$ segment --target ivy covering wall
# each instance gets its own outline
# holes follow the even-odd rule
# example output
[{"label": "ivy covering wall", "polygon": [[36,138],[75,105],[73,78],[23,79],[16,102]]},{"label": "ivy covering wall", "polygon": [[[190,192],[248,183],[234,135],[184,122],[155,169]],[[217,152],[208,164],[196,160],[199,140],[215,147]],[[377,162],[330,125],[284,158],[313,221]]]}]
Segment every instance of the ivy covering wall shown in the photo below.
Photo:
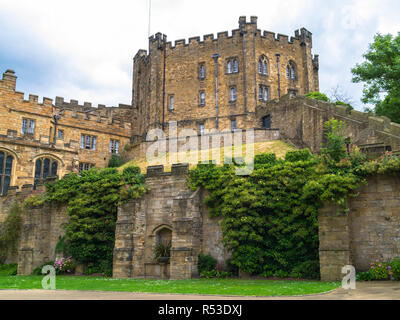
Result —
[{"label": "ivy covering wall", "polygon": [[343,213],[346,209],[346,198],[358,195],[354,192],[369,174],[391,172],[398,175],[400,167],[400,158],[388,153],[375,161],[367,162],[366,157],[355,147],[348,153],[344,133],[344,124],[334,119],[325,124],[327,143],[321,151],[321,155],[312,155],[309,150],[289,151],[284,159],[277,159],[274,154],[262,154],[255,157],[255,168],[252,174],[246,177],[236,176],[234,165],[216,166],[212,164],[203,164],[190,171],[189,181],[192,189],[204,188],[210,193],[205,202],[214,217],[222,217],[223,242],[232,253],[232,263],[244,272],[254,275],[311,278],[319,278],[318,233],[318,210],[327,202],[339,203]]},{"label": "ivy covering wall", "polygon": [[25,207],[33,207],[48,203],[54,206],[67,205],[67,214],[70,218],[66,227],[66,234],[62,241],[62,246],[65,254],[72,257],[75,261],[86,266],[89,273],[102,273],[106,275],[112,275],[112,264],[118,206],[128,200],[138,198],[146,192],[145,179],[139,168],[127,167],[121,172],[113,168],[109,168],[100,170],[95,168],[83,172],[79,175],[73,173],[54,183],[46,185],[46,193],[42,196],[35,196],[28,198],[25,202]]}]

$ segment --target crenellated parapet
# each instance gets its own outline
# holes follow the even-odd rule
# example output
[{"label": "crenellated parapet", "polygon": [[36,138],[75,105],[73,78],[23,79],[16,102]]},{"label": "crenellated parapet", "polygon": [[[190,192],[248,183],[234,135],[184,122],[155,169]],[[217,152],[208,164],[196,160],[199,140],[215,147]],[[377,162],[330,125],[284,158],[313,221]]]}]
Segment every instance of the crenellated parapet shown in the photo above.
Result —
[{"label": "crenellated parapet", "polygon": [[[278,34],[268,31],[264,31],[257,29],[257,17],[253,16],[248,21],[245,16],[239,17],[239,29],[235,29],[230,31],[226,31],[218,32],[216,36],[213,34],[208,34],[201,36],[195,36],[188,39],[180,39],[173,42],[166,42],[167,36],[161,33],[157,33],[149,38],[149,42],[151,45],[156,44],[161,49],[163,45],[163,41],[165,41],[167,50],[172,50],[182,48],[189,48],[193,47],[206,46],[211,43],[220,43],[229,40],[238,39],[242,36],[244,32],[248,32],[252,29],[256,37],[274,42],[285,44],[297,44],[299,45],[307,42],[312,43],[312,33],[304,28],[295,31],[294,36],[290,37],[283,34]],[[148,53],[144,50],[140,50],[135,57],[135,61],[140,57]]]}]

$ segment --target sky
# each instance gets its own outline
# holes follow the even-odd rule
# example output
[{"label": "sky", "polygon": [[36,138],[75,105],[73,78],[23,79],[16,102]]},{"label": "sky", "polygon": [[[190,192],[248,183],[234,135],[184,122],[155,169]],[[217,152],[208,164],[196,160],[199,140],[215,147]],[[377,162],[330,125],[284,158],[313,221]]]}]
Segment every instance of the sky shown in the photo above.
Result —
[{"label": "sky", "polygon": [[133,58],[139,49],[148,49],[149,17],[150,21],[150,34],[161,32],[167,35],[170,41],[237,29],[239,16],[258,16],[258,29],[294,36],[294,30],[304,27],[313,33],[313,54],[320,54],[320,91],[329,94],[334,87],[339,86],[341,92],[352,99],[354,106],[361,111],[364,107],[360,101],[363,85],[352,83],[351,68],[363,61],[363,56],[376,33],[397,35],[400,30],[400,0],[246,0],[151,0],[151,15],[149,15],[149,0],[115,0],[111,1],[95,0],[0,0],[0,73],[12,68],[18,77],[17,90],[25,93],[26,99],[29,93],[50,98],[63,97],[68,101],[72,99],[110,106],[114,106],[120,103],[131,104],[132,68]]}]

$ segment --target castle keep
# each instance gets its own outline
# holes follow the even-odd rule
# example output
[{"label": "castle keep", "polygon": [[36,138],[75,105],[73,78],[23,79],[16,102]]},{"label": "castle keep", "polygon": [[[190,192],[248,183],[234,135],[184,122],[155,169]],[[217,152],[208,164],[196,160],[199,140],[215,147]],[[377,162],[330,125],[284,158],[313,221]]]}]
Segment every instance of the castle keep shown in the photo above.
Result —
[{"label": "castle keep", "polygon": [[[16,76],[13,70],[6,70],[0,82],[0,231],[14,201],[21,203],[30,195],[44,192],[43,180],[95,167],[104,168],[113,154],[119,154],[124,149],[128,158],[133,159],[143,156],[154,139],[147,136],[151,129],[162,129],[165,133],[165,140],[172,139],[168,135],[171,124],[177,125],[177,131],[191,130],[196,137],[230,133],[244,129],[242,137],[255,128],[254,142],[266,142],[283,140],[297,148],[308,148],[317,154],[324,139],[323,123],[334,118],[346,123],[346,134],[353,144],[370,153],[379,153],[387,150],[400,151],[400,125],[385,117],[377,117],[341,106],[306,98],[305,94],[319,90],[319,57],[312,54],[312,33],[303,28],[295,31],[294,37],[258,30],[257,17],[239,17],[239,28],[233,31],[176,41],[173,45],[161,32],[149,38],[149,51],[141,50],[134,56],[132,92],[132,101],[130,105],[121,104],[117,107],[94,106],[86,102],[81,105],[75,100],[66,103],[60,96],[54,100],[31,95],[26,100],[23,93],[16,91]],[[191,191],[187,184],[188,164],[172,164],[171,172],[165,172],[163,165],[147,167],[146,184],[150,186],[150,191],[140,199],[131,201],[119,209],[115,238],[113,277],[141,277],[186,279],[198,276],[197,259],[199,253],[211,254],[222,264],[229,256],[222,244],[222,231],[217,219],[211,218],[204,203],[205,190]],[[350,263],[360,270],[366,269],[368,261],[400,255],[399,237],[400,205],[399,176],[371,177],[369,185],[359,189],[360,196],[349,202],[349,215],[337,217],[335,208],[327,204],[320,217],[320,251],[321,275],[323,280],[337,280],[341,278],[341,268]],[[31,274],[32,270],[55,257],[54,250],[59,239],[65,232],[62,227],[69,219],[65,208],[53,208],[45,205],[22,213],[22,226],[17,255],[9,258],[9,262],[18,262],[18,274]],[[171,261],[155,261],[153,255],[155,246],[161,241],[171,241]],[[186,142],[186,136],[175,138],[180,143]]]},{"label": "castle keep", "polygon": [[[165,129],[170,121],[178,121],[178,128],[190,128],[199,132],[205,129],[222,131],[234,129],[247,129],[262,126],[255,118],[256,109],[269,101],[288,94],[292,96],[300,95],[319,90],[319,81],[318,74],[319,64],[317,55],[312,56],[312,33],[303,28],[296,31],[294,37],[259,30],[257,26],[257,17],[251,17],[251,21],[246,21],[246,17],[239,17],[239,29],[218,33],[217,37],[206,35],[202,39],[195,37],[186,40],[178,40],[173,44],[167,41],[167,36],[159,33],[149,39],[149,52],[141,49],[134,58],[132,98],[133,113],[132,134],[136,137],[144,137],[148,130],[154,128]],[[269,127],[267,120],[263,126]]]}]

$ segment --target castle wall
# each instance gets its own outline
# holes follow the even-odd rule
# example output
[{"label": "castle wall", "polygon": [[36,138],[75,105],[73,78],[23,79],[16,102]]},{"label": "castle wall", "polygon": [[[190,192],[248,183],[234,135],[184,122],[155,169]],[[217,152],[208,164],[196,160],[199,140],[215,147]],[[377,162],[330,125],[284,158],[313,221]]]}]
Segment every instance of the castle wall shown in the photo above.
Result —
[{"label": "castle wall", "polygon": [[271,127],[278,128],[282,138],[293,143],[297,146],[302,148],[306,147],[310,148],[312,152],[319,152],[321,144],[324,142],[324,122],[333,118],[343,121],[346,125],[346,135],[351,138],[352,143],[361,146],[369,144],[381,144],[384,146],[390,146],[392,150],[400,150],[400,124],[392,123],[387,117],[373,117],[367,114],[354,110],[350,111],[344,106],[337,106],[333,104],[303,97],[292,98],[288,95],[283,97],[278,101],[272,101],[264,106],[257,109],[256,116],[257,121],[256,124],[260,125],[264,116],[270,115],[271,119]]},{"label": "castle wall", "polygon": [[400,256],[400,174],[391,175],[377,175],[368,178],[368,184],[361,186],[358,191],[359,196],[348,200],[349,213],[345,215],[337,215],[339,207],[327,204],[319,218],[319,225],[321,276],[323,281],[337,281],[343,278],[341,271],[344,266],[353,265],[358,272],[367,271],[370,267],[370,263],[376,260],[383,261]]},{"label": "castle wall", "polygon": [[[151,189],[142,199],[133,201],[119,208],[115,244],[113,277],[118,278],[160,278],[169,277],[173,279],[188,279],[198,276],[197,263],[197,258],[200,252],[212,255],[223,263],[228,256],[221,243],[221,230],[218,224],[218,219],[209,218],[208,210],[202,205],[205,195],[200,191],[193,192],[189,189],[187,183],[187,174],[188,167],[184,165],[174,165],[171,173],[164,173],[162,167],[149,167],[146,182]],[[170,261],[167,265],[157,262],[154,258],[154,249],[157,243],[157,232],[164,228],[172,231],[172,244]],[[164,273],[165,268],[169,269]]]},{"label": "castle wall", "polygon": [[[70,172],[79,170],[79,163],[85,163],[100,167],[106,167],[111,156],[109,149],[111,139],[119,141],[121,153],[125,145],[130,144],[131,132],[131,122],[126,120],[131,118],[131,106],[121,105],[117,108],[107,108],[101,104],[98,108],[93,108],[90,103],[85,103],[81,107],[76,100],[66,103],[63,98],[57,97],[55,103],[50,99],[44,97],[42,103],[38,102],[38,97],[30,94],[28,100],[24,100],[24,93],[15,91],[16,87],[16,77],[13,71],[7,70],[0,81],[0,135],[0,150],[14,156],[11,185],[20,187],[26,184],[33,184],[34,178],[35,163],[38,158],[48,157],[58,162],[58,175],[62,176]],[[96,137],[96,150],[81,149],[81,138],[82,134]],[[33,134],[22,133],[23,119],[33,120],[35,125]],[[60,130],[64,131],[62,137],[57,136]],[[60,117],[57,121],[54,116]]]},{"label": "castle wall", "polygon": [[[149,129],[158,128],[171,121],[177,121],[180,128],[192,128],[198,131],[201,123],[207,129],[231,130],[231,120],[236,119],[237,128],[246,129],[254,127],[254,113],[257,106],[266,104],[258,97],[258,87],[263,85],[269,88],[269,99],[276,99],[290,92],[304,94],[318,89],[318,58],[311,55],[312,41],[312,34],[304,29],[296,32],[294,38],[257,29],[257,17],[252,17],[250,22],[246,22],[246,16],[239,19],[239,28],[230,32],[220,32],[214,39],[214,35],[205,35],[202,40],[198,37],[175,41],[174,45],[170,42],[166,42],[166,36],[159,33],[151,37],[149,43],[149,53],[141,49],[134,58],[132,101],[134,112],[132,126],[134,135],[143,137]],[[258,61],[261,56],[267,57],[268,65],[268,75],[258,73]],[[286,75],[286,69],[290,61],[295,64],[296,76],[294,80],[289,80]],[[228,61],[238,60],[238,73],[228,73]],[[230,87],[236,87],[237,101],[230,101]],[[205,66],[205,78],[200,77],[200,65]],[[200,102],[200,92],[205,92],[205,102],[203,106]],[[174,95],[174,109],[169,108],[169,98]],[[280,55],[278,64],[276,55]],[[216,59],[215,54],[220,55]]]}]

